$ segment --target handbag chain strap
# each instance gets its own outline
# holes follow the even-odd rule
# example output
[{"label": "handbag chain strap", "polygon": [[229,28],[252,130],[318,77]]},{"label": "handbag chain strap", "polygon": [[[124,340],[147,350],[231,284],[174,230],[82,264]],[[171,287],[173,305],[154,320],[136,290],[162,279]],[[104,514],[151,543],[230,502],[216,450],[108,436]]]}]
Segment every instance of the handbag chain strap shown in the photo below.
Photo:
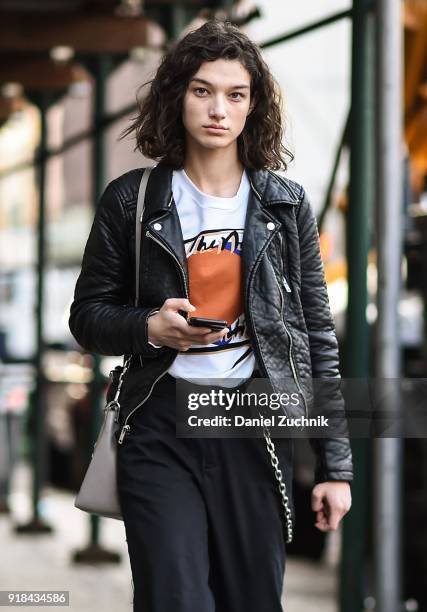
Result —
[{"label": "handbag chain strap", "polygon": [[286,543],[291,543],[293,538],[293,533],[292,514],[290,509],[286,486],[284,481],[282,472],[279,467],[279,461],[275,451],[275,446],[270,435],[269,429],[264,424],[263,428],[264,438],[266,442],[267,450],[270,455],[271,463],[273,467],[276,478],[279,484],[279,490],[283,507],[284,509],[287,532],[287,536]]}]

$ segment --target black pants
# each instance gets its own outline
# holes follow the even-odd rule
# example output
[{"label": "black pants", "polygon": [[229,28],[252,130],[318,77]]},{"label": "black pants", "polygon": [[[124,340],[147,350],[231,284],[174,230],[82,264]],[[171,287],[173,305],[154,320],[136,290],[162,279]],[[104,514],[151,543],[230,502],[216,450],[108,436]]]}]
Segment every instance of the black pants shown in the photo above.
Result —
[{"label": "black pants", "polygon": [[[122,445],[118,445],[118,483],[134,586],[134,612],[282,612],[281,600],[285,563],[285,525],[278,487],[263,438],[176,438],[175,379],[167,373],[157,384],[149,398],[130,420],[131,428]],[[282,472],[291,462],[286,439],[275,441]]]}]

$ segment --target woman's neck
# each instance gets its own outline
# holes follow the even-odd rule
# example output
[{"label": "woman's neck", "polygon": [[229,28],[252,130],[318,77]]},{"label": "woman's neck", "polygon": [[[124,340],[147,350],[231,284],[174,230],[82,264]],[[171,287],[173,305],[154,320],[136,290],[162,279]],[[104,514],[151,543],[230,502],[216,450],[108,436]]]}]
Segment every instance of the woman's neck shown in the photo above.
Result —
[{"label": "woman's neck", "polygon": [[227,151],[215,150],[217,151],[209,151],[210,155],[207,154],[187,155],[184,164],[184,170],[193,183],[203,192],[210,195],[221,197],[232,197],[237,193],[241,180],[244,167],[236,155],[233,156],[227,155]]}]

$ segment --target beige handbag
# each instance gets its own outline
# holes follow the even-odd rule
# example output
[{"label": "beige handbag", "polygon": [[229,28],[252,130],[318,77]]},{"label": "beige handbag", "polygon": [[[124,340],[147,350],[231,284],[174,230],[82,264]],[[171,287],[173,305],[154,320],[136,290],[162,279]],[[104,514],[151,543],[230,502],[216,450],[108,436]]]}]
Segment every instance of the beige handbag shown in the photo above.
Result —
[{"label": "beige handbag", "polygon": [[[90,462],[74,504],[78,508],[89,513],[110,518],[122,519],[120,504],[118,499],[116,462],[117,444],[115,434],[119,427],[118,416],[120,407],[119,396],[125,375],[130,365],[132,355],[125,355],[123,359],[123,366],[118,366],[110,372],[111,385],[115,387],[116,377],[119,375],[115,397],[105,405],[104,412],[104,420],[94,448]],[[139,277],[141,234],[141,219],[144,209],[145,193],[148,180],[152,167],[144,170],[139,189],[136,214],[136,233],[135,268],[136,278],[135,307],[139,304]]]}]

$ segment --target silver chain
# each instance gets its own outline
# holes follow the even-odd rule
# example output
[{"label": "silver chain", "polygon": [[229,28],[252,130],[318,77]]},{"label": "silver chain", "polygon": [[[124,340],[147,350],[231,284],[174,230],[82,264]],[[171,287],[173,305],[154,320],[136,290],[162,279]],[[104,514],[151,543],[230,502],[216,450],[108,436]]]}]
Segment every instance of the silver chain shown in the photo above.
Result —
[{"label": "silver chain", "polygon": [[286,543],[291,543],[293,538],[292,514],[290,508],[285,482],[283,480],[282,472],[279,467],[279,461],[275,451],[275,445],[271,438],[269,430],[264,424],[263,426],[263,431],[267,449],[270,455],[271,463],[275,472],[275,476],[279,484],[279,488],[282,504],[284,509],[287,531],[287,538]]}]

